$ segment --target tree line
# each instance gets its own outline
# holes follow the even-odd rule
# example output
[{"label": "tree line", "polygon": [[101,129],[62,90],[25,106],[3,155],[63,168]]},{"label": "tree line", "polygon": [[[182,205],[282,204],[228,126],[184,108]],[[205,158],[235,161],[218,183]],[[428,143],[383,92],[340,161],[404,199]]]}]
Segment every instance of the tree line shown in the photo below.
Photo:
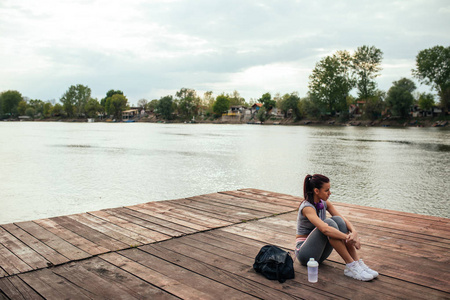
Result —
[{"label": "tree line", "polygon": [[[291,115],[297,120],[307,117],[314,118],[324,118],[338,115],[343,119],[349,118],[349,105],[363,103],[363,115],[367,118],[373,120],[380,118],[383,112],[389,112],[392,116],[407,117],[412,104],[417,104],[422,110],[429,110],[436,105],[434,95],[429,93],[415,94],[416,85],[411,79],[401,78],[394,82],[387,92],[377,89],[376,77],[380,76],[383,52],[374,46],[364,46],[356,48],[353,54],[345,50],[335,52],[317,62],[309,77],[307,97],[300,98],[297,92],[271,95],[265,92],[260,98],[247,101],[236,91],[230,94],[223,93],[214,98],[212,91],[207,91],[201,98],[194,89],[182,88],[173,95],[168,95],[154,100],[141,99],[137,102],[138,107],[157,113],[162,119],[171,120],[175,118],[188,119],[201,115],[208,117],[219,117],[232,106],[242,106],[247,107],[257,102],[262,104],[257,117],[263,121],[271,110],[276,107],[286,116]],[[12,118],[22,115],[44,118],[56,117],[67,118],[95,118],[102,114],[119,120],[123,111],[130,108],[127,98],[121,90],[109,90],[101,100],[91,97],[91,88],[78,84],[69,87],[58,102],[24,98],[19,91],[10,90],[0,93],[0,118]],[[439,105],[444,113],[448,113],[450,106],[450,47],[437,46],[420,51],[416,57],[416,66],[411,75],[422,83],[429,85],[437,92]],[[356,89],[356,98],[350,93]]]}]

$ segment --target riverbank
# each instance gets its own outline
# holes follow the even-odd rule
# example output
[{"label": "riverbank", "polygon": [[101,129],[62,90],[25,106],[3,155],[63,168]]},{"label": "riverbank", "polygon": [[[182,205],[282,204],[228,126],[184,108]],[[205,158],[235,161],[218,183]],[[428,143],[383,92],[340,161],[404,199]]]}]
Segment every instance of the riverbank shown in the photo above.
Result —
[{"label": "riverbank", "polygon": [[[293,118],[273,118],[262,122],[254,120],[247,121],[237,118],[224,117],[215,119],[211,117],[198,118],[194,121],[187,121],[183,119],[166,120],[153,116],[144,116],[146,117],[136,118],[127,122],[152,123],[173,123],[180,124],[184,123],[197,124],[241,124],[264,125],[279,125],[302,126],[312,125],[323,126],[350,126],[373,127],[449,127],[450,123],[450,116],[429,117],[415,118],[386,118],[374,121],[361,119],[353,119],[343,122],[336,118],[330,118],[326,120],[304,119],[295,122]],[[25,122],[88,122],[87,118],[70,119],[58,118],[47,118],[45,119],[29,119]],[[95,120],[95,122],[116,123],[116,121],[108,120]],[[14,119],[5,121],[26,121],[24,120]]]}]

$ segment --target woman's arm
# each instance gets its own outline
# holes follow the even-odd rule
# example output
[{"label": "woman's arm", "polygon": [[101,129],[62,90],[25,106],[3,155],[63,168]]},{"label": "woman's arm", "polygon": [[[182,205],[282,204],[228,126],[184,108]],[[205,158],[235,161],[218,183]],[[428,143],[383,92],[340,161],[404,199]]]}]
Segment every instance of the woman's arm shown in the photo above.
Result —
[{"label": "woman's arm", "polygon": [[342,233],[341,231],[330,226],[322,220],[317,216],[316,211],[313,207],[304,207],[302,211],[302,213],[313,225],[317,227],[317,229],[327,236],[332,238],[346,240],[349,238],[349,234]]},{"label": "woman's arm", "polygon": [[340,214],[331,202],[328,199],[327,204],[327,211],[333,216],[339,216],[345,221],[347,228],[348,229],[350,233],[347,242],[352,242],[358,250],[360,247],[360,242],[358,234],[356,230],[353,226],[350,221]]}]

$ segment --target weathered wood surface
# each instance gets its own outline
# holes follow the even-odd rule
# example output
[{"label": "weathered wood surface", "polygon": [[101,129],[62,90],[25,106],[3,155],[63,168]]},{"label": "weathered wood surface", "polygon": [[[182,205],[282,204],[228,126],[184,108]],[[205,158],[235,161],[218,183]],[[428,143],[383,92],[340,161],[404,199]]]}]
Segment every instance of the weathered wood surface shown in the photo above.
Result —
[{"label": "weathered wood surface", "polygon": [[295,243],[296,211],[301,199],[293,196],[253,189],[242,189],[168,201],[163,201],[60,217],[0,225],[0,299],[177,299],[243,299],[252,298],[275,299],[373,298],[390,299],[450,299],[450,220],[446,219],[340,203],[335,203],[338,210],[352,221],[359,232],[363,242],[360,253],[367,263],[380,272],[380,277],[370,282],[359,282],[343,275],[344,264],[335,252],[320,266],[318,283],[312,284],[307,281],[306,268],[295,262],[296,278],[282,284],[268,280],[253,271],[252,266],[255,256],[264,244],[274,244],[292,252]]}]

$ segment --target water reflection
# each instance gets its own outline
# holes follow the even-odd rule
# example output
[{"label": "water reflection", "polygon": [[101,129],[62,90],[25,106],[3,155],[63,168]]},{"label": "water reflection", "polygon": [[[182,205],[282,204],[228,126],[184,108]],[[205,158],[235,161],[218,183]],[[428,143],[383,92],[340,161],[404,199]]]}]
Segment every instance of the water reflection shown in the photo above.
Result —
[{"label": "water reflection", "polygon": [[0,223],[34,219],[153,201],[179,198],[220,191],[251,187],[297,195],[302,193],[301,182],[307,173],[324,173],[332,179],[332,200],[403,211],[449,217],[449,211],[442,202],[448,203],[450,130],[431,128],[409,129],[340,127],[272,126],[179,124],[29,123],[6,123],[0,126],[0,133],[6,142],[0,146],[1,173],[0,178],[2,182],[0,212]]}]

